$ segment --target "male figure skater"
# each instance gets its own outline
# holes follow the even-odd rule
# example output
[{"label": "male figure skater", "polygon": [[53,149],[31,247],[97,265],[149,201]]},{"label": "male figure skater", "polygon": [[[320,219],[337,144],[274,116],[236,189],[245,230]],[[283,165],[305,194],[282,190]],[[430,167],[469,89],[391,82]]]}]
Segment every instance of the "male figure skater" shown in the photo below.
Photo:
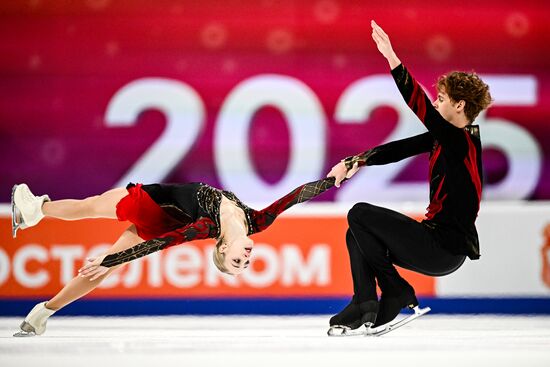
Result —
[{"label": "male figure skater", "polygon": [[[419,222],[391,210],[366,203],[357,203],[348,213],[349,228],[346,234],[346,242],[350,260],[353,281],[354,295],[349,305],[342,311],[330,319],[331,330],[339,329],[344,333],[362,326],[375,327],[391,322],[404,307],[415,308],[418,304],[413,287],[398,274],[395,265],[430,276],[443,276],[456,271],[468,257],[473,260],[480,258],[478,237],[475,224],[481,198],[482,186],[482,150],[478,125],[471,125],[480,112],[489,106],[491,99],[488,86],[474,73],[451,72],[437,79],[437,97],[432,103],[417,82],[401,62],[392,48],[389,37],[375,22],[371,21],[373,39],[382,55],[387,59],[395,82],[405,101],[428,130],[426,133],[381,145],[354,156],[347,157],[332,168],[327,176],[336,178],[336,187],[345,177],[350,178],[361,166],[387,164],[430,151],[429,165],[430,199],[425,221]],[[376,283],[382,291],[380,301],[376,292]]]}]

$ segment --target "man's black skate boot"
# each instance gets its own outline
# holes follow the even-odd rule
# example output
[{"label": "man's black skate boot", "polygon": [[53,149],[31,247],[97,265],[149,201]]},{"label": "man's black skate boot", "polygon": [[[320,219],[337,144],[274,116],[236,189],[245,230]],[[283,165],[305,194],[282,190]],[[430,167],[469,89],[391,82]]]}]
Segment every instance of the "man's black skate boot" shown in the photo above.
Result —
[{"label": "man's black skate boot", "polygon": [[330,326],[344,326],[354,330],[358,328],[364,324],[368,327],[374,324],[378,310],[378,301],[373,300],[360,303],[356,303],[355,296],[350,303],[339,313],[331,318],[329,321]]},{"label": "man's black skate boot", "polygon": [[360,303],[359,306],[361,313],[361,324],[367,326],[365,327],[370,327],[374,325],[376,321],[379,310],[379,303],[376,299]]},{"label": "man's black skate boot", "polygon": [[337,326],[346,326],[352,329],[355,329],[362,325],[361,322],[361,312],[359,306],[356,302],[355,297],[353,297],[350,303],[341,311],[337,314],[330,318],[329,323],[330,327]]},{"label": "man's black skate boot", "polygon": [[375,327],[386,324],[396,318],[399,313],[400,313],[401,309],[407,307],[411,309],[419,305],[413,288],[407,283],[399,294],[387,294],[382,293],[379,305],[379,312],[373,327]]}]

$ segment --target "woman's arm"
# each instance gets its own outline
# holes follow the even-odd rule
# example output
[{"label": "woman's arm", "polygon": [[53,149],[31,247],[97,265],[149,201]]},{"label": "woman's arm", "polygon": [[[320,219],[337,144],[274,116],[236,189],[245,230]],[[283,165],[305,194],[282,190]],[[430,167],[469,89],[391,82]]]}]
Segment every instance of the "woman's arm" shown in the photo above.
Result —
[{"label": "woman's arm", "polygon": [[126,250],[107,255],[101,263],[102,266],[111,267],[133,260],[178,244],[195,240],[215,237],[217,232],[217,227],[212,219],[205,217],[201,217],[195,222],[165,234],[160,237],[148,240],[140,243]]},{"label": "woman's arm", "polygon": [[195,222],[165,234],[160,237],[144,241],[128,249],[115,253],[98,256],[97,258],[89,259],[89,263],[83,266],[79,271],[80,275],[86,277],[90,277],[90,280],[94,280],[106,272],[111,267],[125,263],[178,244],[194,240],[215,237],[217,234],[217,227],[211,218],[203,217]]},{"label": "woman's arm", "polygon": [[259,211],[253,210],[250,216],[252,221],[253,233],[256,233],[264,230],[271,225],[279,214],[295,205],[309,200],[323,193],[334,186],[335,178],[331,177],[301,185],[283,197],[279,199],[264,209]]}]

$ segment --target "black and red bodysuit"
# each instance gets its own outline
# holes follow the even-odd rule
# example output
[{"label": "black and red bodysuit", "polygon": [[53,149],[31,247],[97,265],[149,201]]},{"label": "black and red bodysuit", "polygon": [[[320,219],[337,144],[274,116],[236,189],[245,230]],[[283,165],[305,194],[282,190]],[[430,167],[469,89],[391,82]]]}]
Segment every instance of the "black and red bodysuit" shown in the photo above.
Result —
[{"label": "black and red bodysuit", "polygon": [[110,267],[130,261],[149,254],[175,245],[194,240],[220,237],[220,206],[223,196],[232,201],[244,212],[247,223],[248,235],[263,231],[270,226],[279,214],[296,204],[309,200],[324,192],[334,186],[334,178],[327,178],[299,186],[291,192],[262,210],[258,211],[251,208],[242,203],[232,192],[220,190],[202,183],[137,185],[131,184],[127,185],[128,195],[117,204],[117,216],[120,221],[130,221],[135,225],[138,234],[144,241],[126,250],[106,256],[100,265]]}]

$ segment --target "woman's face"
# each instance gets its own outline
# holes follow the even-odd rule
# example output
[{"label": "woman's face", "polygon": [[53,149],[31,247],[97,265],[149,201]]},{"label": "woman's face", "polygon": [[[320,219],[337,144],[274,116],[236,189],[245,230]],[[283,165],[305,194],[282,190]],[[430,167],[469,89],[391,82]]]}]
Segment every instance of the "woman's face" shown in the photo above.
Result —
[{"label": "woman's face", "polygon": [[229,272],[234,275],[238,275],[248,267],[250,263],[250,258],[254,243],[249,237],[242,237],[229,242],[225,242],[220,246],[219,251],[225,254],[225,260],[224,265]]}]

